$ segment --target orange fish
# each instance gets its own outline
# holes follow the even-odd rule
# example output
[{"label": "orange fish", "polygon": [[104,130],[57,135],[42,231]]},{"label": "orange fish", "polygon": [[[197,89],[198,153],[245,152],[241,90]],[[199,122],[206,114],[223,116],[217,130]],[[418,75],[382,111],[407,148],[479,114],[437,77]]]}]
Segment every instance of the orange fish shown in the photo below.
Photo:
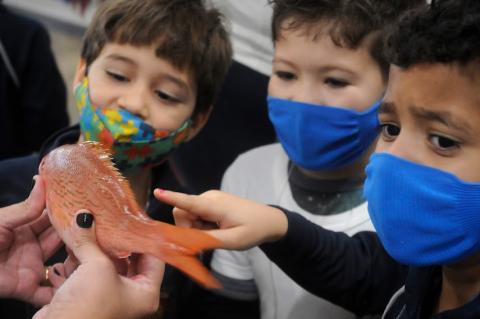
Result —
[{"label": "orange fish", "polygon": [[128,182],[113,165],[110,153],[99,144],[94,142],[84,142],[78,144],[62,146],[51,151],[42,161],[39,168],[40,175],[45,180],[47,209],[52,224],[59,233],[68,231],[74,220],[74,214],[81,209],[86,209],[94,215],[97,241],[102,250],[114,258],[125,258],[134,253],[154,255],[185,273],[201,284],[209,288],[219,288],[219,283],[194,255],[205,249],[219,248],[220,243],[217,239],[198,230],[178,227],[151,219],[139,207]]}]

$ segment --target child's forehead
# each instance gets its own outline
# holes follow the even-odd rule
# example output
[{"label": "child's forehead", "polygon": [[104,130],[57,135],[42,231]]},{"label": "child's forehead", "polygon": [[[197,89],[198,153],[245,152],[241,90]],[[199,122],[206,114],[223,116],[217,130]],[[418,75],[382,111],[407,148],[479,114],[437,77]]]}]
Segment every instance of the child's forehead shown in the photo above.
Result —
[{"label": "child's forehead", "polygon": [[329,33],[323,32],[316,33],[315,35],[306,33],[302,30],[284,30],[282,37],[279,37],[275,47],[275,54],[274,63],[286,61],[294,64],[299,67],[303,65],[311,69],[312,72],[318,69],[323,69],[327,66],[349,70],[356,73],[373,68],[378,68],[378,62],[374,59],[368,46],[360,46],[356,48],[352,48],[341,46],[334,42]]},{"label": "child's forehead", "polygon": [[[407,111],[418,117],[420,112],[410,112],[414,110],[422,109],[426,113],[430,112],[449,114],[455,117],[473,127],[480,127],[480,90],[478,90],[480,83],[480,72],[471,70],[467,65],[462,66],[450,64],[435,63],[433,64],[425,64],[415,65],[405,69],[394,66],[391,67],[388,87],[385,96],[385,102],[389,107],[382,110],[392,111],[392,105],[395,111],[399,113]],[[473,71],[476,75],[472,76]]]},{"label": "child's forehead", "polygon": [[293,18],[289,18],[282,22],[278,31],[278,37],[277,42],[287,39],[293,35],[300,36],[306,39],[304,40],[314,42],[319,38],[326,37],[332,38],[331,31],[334,26],[333,22],[326,19],[322,19],[314,22],[305,22],[299,21]]},{"label": "child's forehead", "polygon": [[407,68],[402,68],[392,65],[390,71],[389,86],[389,90],[396,91],[401,88],[407,88],[410,90],[402,92],[404,96],[409,96],[426,100],[434,99],[437,100],[447,100],[456,99],[476,101],[480,95],[478,88],[480,84],[480,69],[471,64],[467,65],[440,63],[424,63],[411,66]]},{"label": "child's forehead", "polygon": [[[314,23],[294,25],[296,27],[288,27],[288,21],[286,27],[282,28],[275,43],[275,48],[277,49],[281,43],[291,42],[296,39],[297,45],[308,46],[314,44],[339,50],[355,52],[365,51],[371,56],[371,48],[376,40],[378,39],[378,33],[374,32],[368,34],[363,37],[359,43],[352,45],[347,38],[348,36],[342,32],[334,22],[327,20]],[[315,52],[309,52],[313,55]]]}]

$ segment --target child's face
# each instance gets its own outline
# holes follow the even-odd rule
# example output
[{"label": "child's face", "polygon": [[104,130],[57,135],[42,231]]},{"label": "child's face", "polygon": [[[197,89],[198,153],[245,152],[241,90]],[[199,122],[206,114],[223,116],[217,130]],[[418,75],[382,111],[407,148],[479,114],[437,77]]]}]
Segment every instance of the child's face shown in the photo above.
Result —
[{"label": "child's face", "polygon": [[393,66],[391,69],[389,83],[384,102],[380,110],[380,120],[382,124],[382,133],[377,145],[376,152],[386,152],[411,161],[450,172],[465,181],[480,182],[480,96],[478,88],[480,87],[480,73],[471,71],[469,75],[465,72],[466,68],[474,69],[479,67],[473,63],[465,67],[437,64],[415,66],[405,70]]},{"label": "child's face", "polygon": [[[140,117],[147,123],[157,129],[176,130],[192,115],[195,107],[197,89],[192,74],[184,70],[177,69],[167,60],[156,56],[154,47],[138,47],[126,44],[125,45],[109,43],[103,49],[99,55],[88,68],[89,87],[90,97],[93,105],[100,107],[122,108]],[[78,67],[74,85],[78,84],[81,80],[85,73],[85,63],[83,60]]]},{"label": "child's face", "polygon": [[366,45],[361,46],[355,50],[340,47],[334,44],[330,36],[320,34],[314,41],[311,35],[305,34],[304,30],[298,30],[292,31],[284,30],[276,43],[272,74],[269,84],[269,96],[307,103],[350,108],[359,111],[366,110],[382,97],[385,89],[385,85],[378,63],[372,58]]}]

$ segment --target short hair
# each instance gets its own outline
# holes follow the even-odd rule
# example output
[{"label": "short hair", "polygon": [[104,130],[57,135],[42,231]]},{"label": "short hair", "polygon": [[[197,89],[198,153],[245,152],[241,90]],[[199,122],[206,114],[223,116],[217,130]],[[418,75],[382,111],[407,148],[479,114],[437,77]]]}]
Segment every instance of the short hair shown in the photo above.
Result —
[{"label": "short hair", "polygon": [[179,69],[191,72],[196,82],[198,91],[193,117],[208,110],[213,103],[218,94],[231,62],[232,49],[228,34],[223,25],[221,13],[214,9],[207,9],[202,0],[109,0],[102,4],[97,10],[85,34],[81,55],[88,67],[98,56],[105,45],[110,42],[137,46],[154,45],[156,49],[156,56],[167,60]]},{"label": "short hair", "polygon": [[480,58],[480,0],[438,0],[433,2],[430,7],[414,11],[404,16],[392,30],[386,40],[386,49],[390,62],[402,68],[407,68],[413,65],[435,63],[452,63],[465,64]]},{"label": "short hair", "polygon": [[[304,28],[308,31],[321,32],[326,32],[337,46],[355,49],[362,45],[367,36],[372,35],[372,40],[369,44],[371,57],[378,63],[385,80],[388,76],[389,64],[385,56],[383,48],[383,39],[387,26],[397,21],[401,14],[418,6],[426,6],[426,0],[269,0],[273,5],[272,32],[273,42],[277,41],[281,36],[281,30],[296,30]],[[288,20],[288,25],[284,24]]]}]

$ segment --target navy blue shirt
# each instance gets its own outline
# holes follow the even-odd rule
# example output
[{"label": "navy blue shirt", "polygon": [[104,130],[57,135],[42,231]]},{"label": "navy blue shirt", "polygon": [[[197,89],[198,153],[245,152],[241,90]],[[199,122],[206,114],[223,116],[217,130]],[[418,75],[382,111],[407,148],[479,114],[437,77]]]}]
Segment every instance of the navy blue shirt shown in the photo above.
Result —
[{"label": "navy blue shirt", "polygon": [[441,267],[408,267],[397,263],[388,255],[374,232],[361,232],[352,237],[325,229],[310,222],[298,214],[285,211],[288,219],[288,232],[282,239],[273,243],[264,244],[260,247],[272,261],[276,263],[282,270],[300,285],[312,293],[341,306],[358,315],[378,315],[383,313],[392,296],[404,286],[404,291],[391,303],[385,319],[411,319],[430,318],[434,319],[473,318],[480,318],[480,300],[478,296],[462,307],[432,315],[437,304],[441,287]]}]

